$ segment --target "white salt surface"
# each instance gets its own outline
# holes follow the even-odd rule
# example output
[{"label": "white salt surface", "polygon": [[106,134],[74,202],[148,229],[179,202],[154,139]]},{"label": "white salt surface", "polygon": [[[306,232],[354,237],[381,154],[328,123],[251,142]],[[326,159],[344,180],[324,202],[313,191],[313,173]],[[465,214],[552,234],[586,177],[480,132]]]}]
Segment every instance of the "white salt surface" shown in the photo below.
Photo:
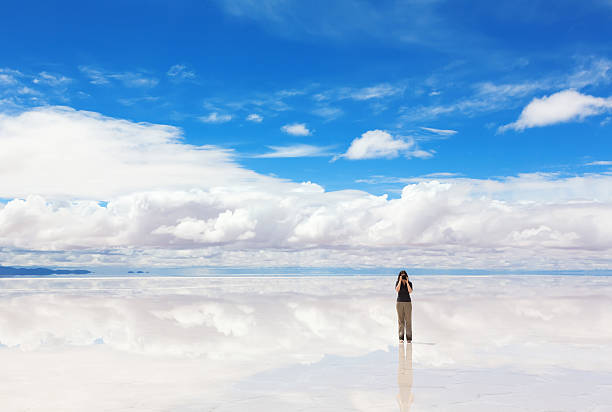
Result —
[{"label": "white salt surface", "polygon": [[477,277],[413,276],[413,329],[415,344],[403,346],[397,345],[394,277],[330,277],[140,278],[0,279],[0,395],[2,411],[265,411],[277,410],[450,411],[612,411],[612,277],[505,276]]}]

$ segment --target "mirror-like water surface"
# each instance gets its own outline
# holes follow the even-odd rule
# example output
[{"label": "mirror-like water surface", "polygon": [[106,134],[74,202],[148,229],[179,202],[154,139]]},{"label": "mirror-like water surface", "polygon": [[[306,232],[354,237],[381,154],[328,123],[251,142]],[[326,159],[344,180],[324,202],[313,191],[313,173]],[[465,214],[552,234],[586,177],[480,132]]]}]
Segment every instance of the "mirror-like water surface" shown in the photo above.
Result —
[{"label": "mirror-like water surface", "polygon": [[575,411],[612,411],[612,278],[580,276],[413,276],[413,345],[400,345],[396,342],[395,277],[304,277],[160,278],[0,279],[0,359],[3,382],[0,393],[6,411],[135,411],[330,410]]}]

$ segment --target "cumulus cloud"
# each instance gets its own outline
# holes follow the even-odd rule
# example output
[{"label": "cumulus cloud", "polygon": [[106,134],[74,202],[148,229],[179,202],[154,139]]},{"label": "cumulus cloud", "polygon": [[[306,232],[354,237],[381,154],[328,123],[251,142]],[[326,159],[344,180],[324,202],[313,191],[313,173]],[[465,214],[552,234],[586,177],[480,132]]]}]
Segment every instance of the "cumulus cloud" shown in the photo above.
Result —
[{"label": "cumulus cloud", "polygon": [[559,123],[582,120],[587,117],[603,113],[612,110],[612,98],[602,98],[584,94],[572,89],[568,89],[551,95],[540,98],[534,98],[522,111],[517,121],[500,127],[497,131],[502,132],[512,129],[518,131],[522,131],[527,128],[547,126]]},{"label": "cumulus cloud", "polygon": [[431,156],[431,153],[417,149],[413,139],[405,137],[394,137],[386,131],[378,130],[373,130],[363,133],[360,137],[353,140],[348,150],[341,156],[351,160],[381,158],[394,158],[401,155],[425,158]]},{"label": "cumulus cloud", "polygon": [[237,209],[223,211],[217,217],[205,220],[190,218],[181,218],[175,226],[160,226],[151,233],[156,234],[170,234],[180,239],[187,239],[205,243],[225,243],[234,241],[250,239],[256,235],[253,231],[257,222],[250,217],[248,209]]},{"label": "cumulus cloud", "polygon": [[246,118],[246,120],[252,122],[256,123],[260,123],[263,121],[263,117],[261,115],[254,113],[250,113]]},{"label": "cumulus cloud", "polygon": [[[238,193],[219,190],[144,194],[113,199],[104,207],[95,202],[56,203],[36,196],[8,202],[0,212],[0,245],[25,250],[60,250],[135,248],[143,250],[137,257],[114,252],[113,260],[152,265],[177,265],[183,264],[237,266],[342,266],[351,261],[351,266],[380,266],[410,261],[412,265],[427,267],[452,267],[563,268],[608,267],[612,238],[605,228],[612,223],[612,210],[604,197],[611,179],[601,176],[598,181],[589,177],[582,180],[558,182],[554,187],[545,179],[519,179],[513,182],[449,182],[425,181],[405,186],[400,199],[372,196],[362,192],[326,192],[319,186],[310,184],[297,186],[281,194],[262,191]],[[599,190],[602,201],[577,201],[589,185],[587,192]],[[549,189],[549,198],[542,194],[540,188]]]},{"label": "cumulus cloud", "polygon": [[3,183],[0,188],[0,198],[25,198],[33,194],[55,198],[104,200],[112,197],[144,191],[203,188],[231,186],[241,182],[256,182],[266,178],[244,169],[234,163],[231,151],[210,146],[193,146],[182,143],[182,130],[171,126],[132,122],[106,117],[96,113],[75,110],[64,107],[44,107],[13,115],[0,115],[0,160],[3,165],[1,172]]},{"label": "cumulus cloud", "polygon": [[201,116],[197,119],[205,123],[225,123],[231,121],[232,117],[231,115],[227,114],[221,114],[218,112],[211,112],[211,113],[205,116]]},{"label": "cumulus cloud", "polygon": [[296,136],[307,136],[311,134],[312,133],[307,127],[305,123],[294,123],[292,124],[288,124],[281,127],[281,130],[285,133]]},{"label": "cumulus cloud", "polygon": [[[400,198],[392,199],[355,190],[327,191],[315,182],[297,183],[256,173],[236,164],[233,152],[212,146],[195,146],[183,143],[180,128],[114,119],[97,114],[58,107],[46,107],[0,117],[0,197],[8,200],[0,203],[0,259],[7,264],[64,264],[75,265],[135,264],[151,266],[371,266],[411,264],[424,267],[593,268],[609,267],[612,256],[612,213],[611,176],[605,174],[565,177],[552,174],[522,175],[491,180],[469,179],[451,176],[433,176],[404,180]],[[380,131],[370,131],[361,136],[366,143],[355,147],[352,155],[415,155],[415,144]],[[317,149],[311,147],[273,148],[277,155],[314,155]]]}]

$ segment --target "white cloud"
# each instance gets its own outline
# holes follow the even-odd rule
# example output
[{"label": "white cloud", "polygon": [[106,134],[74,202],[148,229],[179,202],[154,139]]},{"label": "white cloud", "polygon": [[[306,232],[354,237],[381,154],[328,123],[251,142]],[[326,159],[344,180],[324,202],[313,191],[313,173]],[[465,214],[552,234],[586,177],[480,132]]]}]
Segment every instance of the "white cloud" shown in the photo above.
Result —
[{"label": "white cloud", "polygon": [[422,157],[430,157],[431,153],[416,149],[414,140],[406,137],[394,137],[386,131],[378,130],[372,130],[364,133],[360,137],[353,140],[348,150],[342,157],[353,160],[362,159],[385,158],[394,158],[400,155]]},{"label": "white cloud", "polygon": [[0,73],[0,85],[7,85],[14,84],[16,81],[13,77],[9,75],[4,73]]},{"label": "white cloud", "polygon": [[232,117],[231,115],[227,114],[221,114],[217,112],[211,112],[211,113],[205,116],[201,116],[197,118],[204,123],[225,123],[231,121]]},{"label": "white cloud", "polygon": [[[402,94],[406,87],[402,84],[395,84],[384,83],[361,88],[353,87],[342,87],[325,90],[312,95],[312,99],[320,103],[328,101],[338,101],[348,99],[359,101],[365,101],[374,100],[379,101],[385,98]],[[323,106],[324,108],[328,106]]]},{"label": "white cloud", "polygon": [[37,91],[29,87],[24,87],[19,87],[16,91],[17,94],[24,95],[39,95],[41,94]]},{"label": "white cloud", "polygon": [[18,78],[23,77],[23,74],[19,71],[7,68],[0,68],[0,85],[13,85],[19,83]]},{"label": "white cloud", "polygon": [[286,101],[293,98],[305,94],[306,90],[279,90],[266,93],[257,92],[245,97],[240,100],[211,99],[205,103],[205,106],[211,110],[219,110],[218,107],[226,108],[230,111],[238,111],[255,114],[262,116],[262,113],[271,112],[283,112],[293,109]]},{"label": "white cloud", "polygon": [[90,83],[97,85],[102,85],[109,84],[110,82],[104,72],[100,70],[92,68],[88,66],[79,66],[79,70],[83,73],[90,79]]},{"label": "white cloud", "polygon": [[133,72],[109,72],[88,66],[79,66],[79,70],[89,78],[91,84],[100,85],[110,84],[113,79],[119,81],[128,87],[147,88],[155,87],[159,83],[158,79],[147,75],[143,73]]},{"label": "white cloud", "polygon": [[582,120],[587,117],[603,113],[612,109],[612,98],[602,98],[583,94],[575,90],[569,89],[547,96],[540,98],[534,98],[522,111],[517,121],[503,126],[499,128],[499,132],[503,132],[510,129],[521,131],[527,128],[547,126],[559,123]]},{"label": "white cloud", "polygon": [[435,151],[427,151],[419,149],[418,149],[410,151],[405,155],[408,157],[415,157],[419,158],[424,159],[430,158],[434,156]]},{"label": "white cloud", "polygon": [[324,106],[325,107],[320,107],[313,110],[312,113],[316,115],[324,118],[328,120],[332,120],[337,118],[341,116],[343,114],[343,110],[339,108],[334,107]]},{"label": "white cloud", "polygon": [[202,243],[225,243],[249,239],[255,237],[255,232],[253,232],[257,222],[249,216],[249,211],[245,209],[236,209],[235,211],[227,210],[221,213],[217,216],[206,220],[190,218],[183,218],[178,221],[176,225],[170,226],[161,226],[154,230],[151,234],[170,234],[179,239],[186,239],[196,241]]},{"label": "white cloud", "polygon": [[52,74],[45,71],[41,71],[32,81],[33,83],[38,84],[45,84],[54,87],[61,86],[69,83],[73,80],[61,74]]},{"label": "white cloud", "polygon": [[[131,122],[66,108],[45,107],[13,115],[0,114],[0,197],[9,200],[0,204],[0,259],[6,264],[192,266],[363,266],[404,265],[407,260],[415,267],[444,267],[556,269],[609,268],[612,257],[612,208],[612,175],[598,174],[564,178],[550,174],[521,175],[492,181],[441,176],[406,179],[400,198],[394,199],[356,190],[327,191],[311,182],[300,184],[255,173],[237,164],[231,151],[209,146],[195,146],[183,143],[180,129],[168,126]],[[416,156],[414,143],[379,131],[368,131],[350,153],[355,156]],[[302,147],[301,156],[317,149]],[[279,152],[289,148],[272,148]]]},{"label": "white cloud", "polygon": [[25,198],[29,195],[36,194],[44,196],[102,200],[116,196],[148,190],[206,188],[214,184],[220,186],[233,185],[242,180],[246,181],[259,180],[258,175],[236,166],[231,151],[209,146],[193,146],[182,143],[182,131],[176,127],[143,123],[137,123],[106,117],[96,113],[75,110],[64,107],[44,107],[31,110],[15,115],[0,115],[0,154],[1,174],[0,197],[11,198]]},{"label": "white cloud", "polygon": [[280,97],[290,97],[303,95],[307,92],[305,90],[293,89],[285,89],[274,92],[276,93],[274,94]]},{"label": "white cloud", "polygon": [[389,84],[381,84],[379,85],[353,90],[348,93],[350,97],[355,100],[362,100],[377,99],[391,96],[402,93],[404,89],[400,87],[393,86]]},{"label": "white cloud", "polygon": [[324,147],[302,144],[296,144],[298,145],[282,146],[269,146],[272,152],[254,156],[258,158],[282,158],[303,157],[329,156],[329,147]]},{"label": "white cloud", "polygon": [[476,85],[477,95],[482,96],[488,96],[492,97],[496,96],[511,97],[518,97],[525,96],[529,94],[549,87],[548,82],[534,81],[529,82],[504,84],[497,84],[490,82],[484,82]]},{"label": "white cloud", "polygon": [[272,30],[283,36],[293,37],[298,36],[308,38],[324,38],[328,41],[346,40],[364,36],[377,38],[392,43],[417,43],[439,48],[450,41],[458,43],[458,31],[450,33],[452,25],[442,20],[436,11],[435,2],[427,1],[412,1],[403,7],[398,7],[394,4],[349,1],[345,0],[330,2],[324,10],[310,7],[305,3],[293,0],[286,1],[270,0],[253,1],[249,0],[241,0],[223,1],[217,0],[221,8],[231,15],[255,21],[263,26],[267,30]]},{"label": "white cloud", "polygon": [[451,136],[457,134],[458,132],[454,130],[446,129],[438,129],[426,127],[421,127],[422,130],[425,130],[430,132],[436,134],[444,136]]},{"label": "white cloud", "polygon": [[254,113],[250,113],[246,118],[247,121],[250,121],[256,123],[260,123],[263,121],[263,117],[261,115]]},{"label": "white cloud", "polygon": [[105,208],[94,202],[54,202],[35,196],[10,201],[0,209],[0,244],[4,249],[3,261],[9,263],[15,258],[5,251],[15,248],[19,257],[27,250],[49,250],[55,253],[47,255],[27,254],[23,257],[43,265],[46,259],[59,259],[60,264],[134,264],[150,266],[180,266],[184,265],[258,267],[265,266],[365,266],[400,265],[407,260],[415,267],[445,267],[555,269],[607,268],[612,257],[612,237],[606,229],[612,223],[609,188],[612,177],[602,176],[557,181],[533,176],[496,182],[462,179],[424,180],[406,185],[400,198],[391,200],[357,191],[326,192],[312,184],[296,185],[271,179],[274,185],[249,190],[246,182],[236,188],[182,191],[162,191],[111,198]]},{"label": "white cloud", "polygon": [[154,87],[158,84],[159,80],[155,78],[140,73],[128,72],[122,73],[108,74],[108,77],[119,80],[127,87],[150,88]]},{"label": "white cloud", "polygon": [[594,162],[589,162],[585,164],[588,166],[610,166],[612,165],[612,161],[592,161]]},{"label": "white cloud", "polygon": [[295,123],[291,124],[288,124],[281,127],[281,130],[286,133],[291,135],[298,136],[307,136],[311,134],[312,132],[307,128],[305,123]]},{"label": "white cloud", "polygon": [[453,102],[426,106],[408,107],[400,107],[401,119],[410,122],[436,118],[445,115],[460,113],[470,116],[483,113],[510,109],[524,104],[523,99],[538,93],[563,89],[579,89],[589,86],[608,84],[612,81],[612,60],[603,59],[589,59],[569,74],[561,76],[546,76],[536,79],[527,80],[514,83],[507,83],[497,84],[490,81],[481,82],[474,85],[474,93],[470,96]]},{"label": "white cloud", "polygon": [[514,84],[502,84],[498,85],[490,82],[486,82],[475,85],[475,92],[470,96],[454,102],[446,104],[439,104],[427,106],[409,107],[400,107],[401,119],[410,122],[426,119],[434,119],[440,116],[456,113],[462,113],[469,116],[479,113],[495,111],[508,108],[516,104],[517,99],[524,97],[536,91],[548,89],[551,86],[543,82],[539,82],[526,82]]},{"label": "white cloud", "polygon": [[118,99],[118,102],[126,106],[132,106],[138,103],[149,102],[147,103],[156,102],[160,100],[161,99],[157,96],[140,96],[142,97],[126,98],[122,98]]},{"label": "white cloud", "polygon": [[566,82],[567,87],[579,89],[588,86],[593,85],[608,84],[612,79],[612,60],[601,58],[596,59],[590,59],[569,76]]},{"label": "white cloud", "polygon": [[431,173],[424,175],[424,177],[435,178],[449,178],[461,175],[459,173],[451,172],[437,172],[435,173]]},{"label": "white cloud", "polygon": [[194,71],[188,69],[185,65],[179,64],[175,64],[168,70],[167,75],[171,78],[176,81],[193,80],[196,76]]}]

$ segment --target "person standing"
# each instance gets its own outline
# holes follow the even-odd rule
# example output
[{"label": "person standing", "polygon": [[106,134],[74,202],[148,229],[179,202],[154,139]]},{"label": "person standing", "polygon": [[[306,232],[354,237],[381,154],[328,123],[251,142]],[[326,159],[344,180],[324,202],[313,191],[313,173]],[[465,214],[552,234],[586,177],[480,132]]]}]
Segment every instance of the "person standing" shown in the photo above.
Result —
[{"label": "person standing", "polygon": [[395,286],[396,291],[398,292],[396,306],[398,317],[398,331],[400,344],[404,342],[404,334],[407,343],[411,343],[412,339],[412,326],[411,321],[412,307],[410,294],[413,292],[412,283],[408,278],[406,271],[402,270],[399,274]]}]

